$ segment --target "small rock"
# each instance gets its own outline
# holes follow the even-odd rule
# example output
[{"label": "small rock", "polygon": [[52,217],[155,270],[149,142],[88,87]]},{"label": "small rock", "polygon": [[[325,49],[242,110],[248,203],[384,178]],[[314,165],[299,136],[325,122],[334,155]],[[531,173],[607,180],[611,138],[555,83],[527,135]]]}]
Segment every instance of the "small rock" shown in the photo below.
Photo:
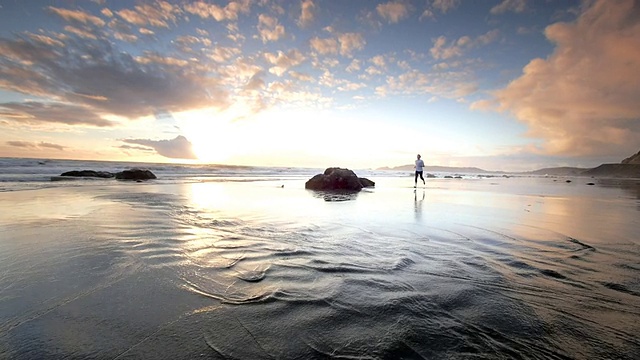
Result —
[{"label": "small rock", "polygon": [[60,176],[79,177],[91,177],[106,178],[110,178],[115,177],[113,173],[103,171],[85,170],[80,171],[74,170],[75,171],[70,171],[62,173]]},{"label": "small rock", "polygon": [[142,169],[128,169],[130,170],[125,170],[121,172],[116,173],[115,176],[116,179],[125,180],[143,180],[156,179],[157,177],[150,170]]}]

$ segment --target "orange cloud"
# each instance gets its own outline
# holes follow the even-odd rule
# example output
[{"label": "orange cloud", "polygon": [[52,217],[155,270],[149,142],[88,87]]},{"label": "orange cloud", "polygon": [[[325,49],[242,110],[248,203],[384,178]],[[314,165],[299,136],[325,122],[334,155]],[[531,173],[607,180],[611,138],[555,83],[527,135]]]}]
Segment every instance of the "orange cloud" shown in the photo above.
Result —
[{"label": "orange cloud", "polygon": [[[546,59],[534,59],[524,68],[522,76],[512,81],[507,87],[496,92],[496,101],[500,110],[511,112],[515,117],[529,126],[528,136],[545,139],[543,152],[556,155],[601,155],[624,154],[636,151],[640,140],[640,61],[640,11],[633,0],[611,2],[604,0],[598,0],[586,9],[574,23],[558,23],[548,26],[545,31],[547,38],[556,44],[555,52]],[[481,108],[484,104],[476,104],[476,108]]]}]

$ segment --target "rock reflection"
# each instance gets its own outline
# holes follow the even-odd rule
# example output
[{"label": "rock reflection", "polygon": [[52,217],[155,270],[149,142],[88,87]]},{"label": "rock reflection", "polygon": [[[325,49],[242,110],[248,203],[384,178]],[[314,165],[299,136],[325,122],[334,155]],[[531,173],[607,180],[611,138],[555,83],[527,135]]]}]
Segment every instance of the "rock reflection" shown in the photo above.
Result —
[{"label": "rock reflection", "polygon": [[359,192],[355,191],[337,191],[339,190],[330,191],[308,190],[312,193],[314,197],[321,198],[328,202],[338,202],[354,200],[358,197]]}]

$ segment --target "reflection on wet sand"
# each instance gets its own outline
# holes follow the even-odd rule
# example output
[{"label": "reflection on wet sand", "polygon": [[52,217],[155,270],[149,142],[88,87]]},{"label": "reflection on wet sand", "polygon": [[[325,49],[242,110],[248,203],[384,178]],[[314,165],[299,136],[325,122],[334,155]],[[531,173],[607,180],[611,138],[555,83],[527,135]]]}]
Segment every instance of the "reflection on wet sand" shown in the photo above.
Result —
[{"label": "reflection on wet sand", "polygon": [[[41,215],[42,226],[33,226],[33,219],[10,217],[11,224],[0,223],[0,358],[293,358],[581,358],[637,359],[640,349],[637,338],[640,306],[638,230],[640,226],[635,197],[630,198],[627,188],[549,184],[550,180],[508,179],[493,187],[481,182],[459,182],[415,190],[411,207],[409,187],[384,187],[358,194],[310,193],[301,186],[276,187],[268,184],[214,183],[41,191],[37,206],[54,208],[76,194],[76,206],[87,205],[87,210],[51,220],[46,212]],[[14,197],[0,193],[0,203],[10,204]],[[334,194],[354,201],[332,203]],[[91,206],[94,197],[100,209]]]},{"label": "reflection on wet sand", "polygon": [[419,221],[422,217],[422,204],[424,200],[426,195],[426,191],[423,189],[421,193],[422,193],[420,199],[418,197],[418,192],[415,188],[414,191],[414,209],[415,219]]}]

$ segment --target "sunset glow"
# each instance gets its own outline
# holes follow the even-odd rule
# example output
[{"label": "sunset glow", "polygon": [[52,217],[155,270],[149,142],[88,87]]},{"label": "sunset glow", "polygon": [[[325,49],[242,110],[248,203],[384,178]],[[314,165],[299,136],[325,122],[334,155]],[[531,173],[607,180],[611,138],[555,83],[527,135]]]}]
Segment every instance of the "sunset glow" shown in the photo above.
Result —
[{"label": "sunset glow", "polygon": [[594,166],[606,162],[616,162],[636,152],[640,143],[640,7],[636,0],[539,2],[520,0],[470,1],[251,1],[148,1],[126,2],[98,0],[87,2],[0,2],[0,157],[20,157],[318,167],[335,166],[370,168],[408,164],[419,152],[430,165],[473,166],[497,170],[526,170],[554,166]]}]

